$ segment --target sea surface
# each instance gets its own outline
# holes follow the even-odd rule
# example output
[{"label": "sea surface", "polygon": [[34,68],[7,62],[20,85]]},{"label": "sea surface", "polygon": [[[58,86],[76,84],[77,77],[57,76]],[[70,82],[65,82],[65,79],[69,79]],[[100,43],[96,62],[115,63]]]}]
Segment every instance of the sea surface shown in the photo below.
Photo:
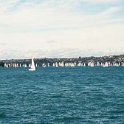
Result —
[{"label": "sea surface", "polygon": [[110,67],[106,68],[98,67],[80,67],[68,68],[70,67],[62,68],[56,68],[50,67],[48,68],[38,68],[35,72],[31,72],[26,68],[0,68],[0,124],[124,124],[124,67]]}]

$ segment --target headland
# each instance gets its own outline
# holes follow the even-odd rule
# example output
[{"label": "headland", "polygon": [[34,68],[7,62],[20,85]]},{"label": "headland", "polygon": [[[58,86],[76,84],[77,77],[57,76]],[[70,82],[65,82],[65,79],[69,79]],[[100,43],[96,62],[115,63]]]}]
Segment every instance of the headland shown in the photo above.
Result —
[{"label": "headland", "polygon": [[[83,67],[88,66],[92,67],[99,66],[103,67],[116,66],[124,66],[124,54],[120,55],[113,55],[109,56],[95,57],[94,56],[88,57],[69,58],[34,58],[34,60],[36,67],[77,67],[75,66]],[[13,68],[20,67],[30,67],[31,65],[31,59],[11,59],[7,60],[0,60],[0,66],[3,67],[9,68],[10,67],[15,67]]]}]

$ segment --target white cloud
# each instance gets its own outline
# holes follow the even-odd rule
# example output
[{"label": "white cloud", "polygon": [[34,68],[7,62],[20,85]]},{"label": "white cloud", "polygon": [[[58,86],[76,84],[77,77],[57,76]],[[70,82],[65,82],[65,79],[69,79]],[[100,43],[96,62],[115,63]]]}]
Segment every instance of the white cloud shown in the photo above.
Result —
[{"label": "white cloud", "polygon": [[[96,54],[96,50],[101,52],[106,53],[106,50],[109,53],[119,52],[123,52],[124,46],[124,41],[123,43],[124,37],[123,33],[124,31],[124,25],[119,24],[121,25],[108,25],[104,26],[92,27],[81,29],[61,31],[50,31],[38,33],[14,34],[5,34],[1,36],[0,37],[1,40],[4,41],[4,48],[1,44],[0,47],[4,49],[0,52],[2,54],[4,53],[2,52],[8,51],[5,53],[9,53],[9,56],[12,56],[13,52],[13,51],[17,51],[16,54],[20,52],[21,56],[23,55],[26,57],[36,56],[38,57],[53,56],[57,56],[61,55],[60,57],[64,56],[67,57],[72,55],[72,56],[80,54],[85,56],[90,54],[92,55]],[[49,43],[50,39],[56,41],[52,43]],[[71,54],[73,53],[72,51],[78,52],[79,53]],[[92,52],[89,51],[92,50]]]},{"label": "white cloud", "polygon": [[[0,53],[0,57],[6,58],[7,57],[23,57],[23,54],[25,57],[38,56],[36,57],[49,56],[72,56],[80,54],[84,55],[95,54],[95,51],[100,51],[103,53],[106,51],[112,52],[119,51],[123,52],[124,46],[123,39],[124,41],[123,31],[124,33],[124,23],[117,23],[121,21],[121,19],[110,18],[112,14],[113,15],[120,10],[116,7],[112,7],[108,9],[98,13],[99,14],[90,15],[85,12],[81,13],[78,13],[71,9],[69,2],[63,3],[63,6],[59,6],[55,7],[54,5],[54,1],[50,2],[44,2],[44,4],[36,6],[29,6],[23,5],[17,10],[12,12],[7,11],[5,12],[3,6],[2,10],[3,10],[0,14],[0,49],[1,49]],[[71,5],[79,3],[72,0],[71,0]],[[92,50],[92,53],[87,50]],[[17,4],[13,3],[9,5]],[[73,50],[75,53],[74,55]],[[65,7],[65,9],[62,8]]]},{"label": "white cloud", "polygon": [[120,8],[116,7],[111,7],[107,9],[101,13],[99,14],[103,15],[108,16],[116,14],[120,11]]},{"label": "white cloud", "polygon": [[43,7],[39,6],[40,7],[33,7],[28,8],[24,7],[24,8],[18,11],[11,13],[6,13],[0,14],[0,23],[1,27],[0,31],[3,32],[10,32],[8,33],[17,32],[34,32],[47,30],[70,29],[74,30],[74,28],[78,28],[90,26],[104,23],[111,20],[111,21],[113,20],[108,17],[119,11],[120,10],[116,7],[112,7],[104,11],[94,15],[88,15],[85,13],[78,13],[68,10],[62,10],[59,8],[49,8],[49,6],[45,7],[47,6]]},{"label": "white cloud", "polygon": [[110,4],[114,4],[120,1],[118,0],[85,0],[85,2],[87,2],[95,4],[102,4],[106,3]]}]

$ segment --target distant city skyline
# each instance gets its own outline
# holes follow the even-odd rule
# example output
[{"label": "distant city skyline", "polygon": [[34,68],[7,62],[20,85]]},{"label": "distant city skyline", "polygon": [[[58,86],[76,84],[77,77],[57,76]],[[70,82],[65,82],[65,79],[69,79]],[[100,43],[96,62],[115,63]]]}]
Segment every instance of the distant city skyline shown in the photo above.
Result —
[{"label": "distant city skyline", "polygon": [[19,58],[42,57],[67,57],[90,56],[99,56],[117,54],[124,54],[124,34],[123,36],[124,28],[124,0],[4,0],[6,1],[0,0],[0,58],[3,59]]}]

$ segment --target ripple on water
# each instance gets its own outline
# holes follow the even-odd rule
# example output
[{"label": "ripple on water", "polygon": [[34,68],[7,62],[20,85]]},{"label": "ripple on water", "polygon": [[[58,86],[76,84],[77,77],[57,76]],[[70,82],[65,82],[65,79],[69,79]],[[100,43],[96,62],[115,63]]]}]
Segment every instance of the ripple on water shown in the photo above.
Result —
[{"label": "ripple on water", "polygon": [[6,69],[0,70],[0,124],[67,124],[123,124],[124,122],[124,87],[124,78],[123,73],[124,75],[124,68],[89,68],[40,68],[35,72],[28,72],[27,69],[22,68],[18,69]]},{"label": "ripple on water", "polygon": [[5,112],[0,112],[0,116],[1,120],[2,118],[6,118],[6,116]]}]

